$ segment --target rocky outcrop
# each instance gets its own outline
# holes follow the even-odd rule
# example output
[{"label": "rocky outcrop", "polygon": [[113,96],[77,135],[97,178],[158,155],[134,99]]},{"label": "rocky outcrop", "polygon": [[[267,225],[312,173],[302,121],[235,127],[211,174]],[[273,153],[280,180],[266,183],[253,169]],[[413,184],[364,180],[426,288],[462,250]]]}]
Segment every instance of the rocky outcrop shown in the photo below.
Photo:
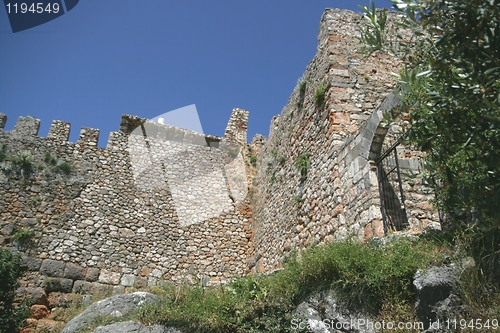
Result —
[{"label": "rocky outcrop", "polygon": [[119,317],[125,315],[143,304],[152,303],[159,299],[158,297],[150,293],[142,292],[135,292],[135,293],[119,295],[102,300],[92,304],[83,312],[71,320],[64,328],[61,333],[75,333],[84,328],[91,328],[97,318],[110,316]]},{"label": "rocky outcrop", "polygon": [[456,283],[455,270],[449,267],[432,267],[424,271],[418,271],[415,276],[413,283],[417,290],[417,295],[416,308],[418,318],[424,322],[436,321],[436,307],[450,296],[456,287]]},{"label": "rocky outcrop", "polygon": [[122,322],[96,328],[92,333],[183,333],[180,330],[159,325],[154,325],[149,327],[143,324],[137,322],[131,321]]},{"label": "rocky outcrop", "polygon": [[350,310],[340,305],[333,291],[325,291],[317,294],[311,297],[305,302],[301,303],[294,312],[294,318],[291,324],[292,329],[296,329],[299,331],[305,331],[306,329],[314,333],[337,333],[341,332],[360,333],[372,333],[376,332],[375,327],[375,322],[360,311],[356,311]]},{"label": "rocky outcrop", "polygon": [[460,311],[461,305],[459,299],[458,280],[461,274],[464,270],[472,268],[475,264],[473,259],[469,257],[464,259],[458,264],[452,264],[445,266],[433,266],[424,270],[420,270],[415,274],[413,283],[417,292],[416,305],[415,303],[417,318],[423,323],[428,332],[434,332],[430,324],[435,323],[439,320],[443,321],[449,318],[453,318],[453,313]]}]

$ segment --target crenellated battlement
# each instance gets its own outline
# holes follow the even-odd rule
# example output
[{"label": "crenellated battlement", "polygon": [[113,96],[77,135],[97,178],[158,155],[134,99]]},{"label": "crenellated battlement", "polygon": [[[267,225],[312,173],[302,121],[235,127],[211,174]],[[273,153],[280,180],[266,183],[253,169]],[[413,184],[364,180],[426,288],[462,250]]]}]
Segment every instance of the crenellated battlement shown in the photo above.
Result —
[{"label": "crenellated battlement", "polygon": [[247,143],[247,136],[248,120],[249,112],[238,108],[233,109],[233,110],[227,125],[224,136],[225,139],[232,140],[236,141],[240,143]]},{"label": "crenellated battlement", "polygon": [[[110,133],[106,147],[100,149],[125,149],[127,144],[127,136],[132,135],[141,135],[145,137],[168,141],[212,147],[219,147],[219,142],[223,140],[234,140],[240,143],[246,144],[248,122],[248,111],[242,110],[237,108],[233,110],[227,126],[224,137],[202,134],[189,130],[155,122],[142,117],[127,114],[123,114],[120,122],[119,131]],[[12,131],[5,131],[17,138],[31,138],[38,137],[40,125],[40,120],[30,116],[25,117],[19,117]],[[71,123],[60,120],[53,120],[46,139],[54,142],[63,143],[68,142],[71,128]],[[89,128],[84,127],[80,130],[80,134],[76,144],[83,146],[97,147],[100,132],[99,129]],[[0,113],[0,129],[4,128],[7,121],[7,115]]]},{"label": "crenellated battlement", "polygon": [[108,149],[115,150],[123,150],[126,148],[128,140],[127,139],[127,135],[123,132],[111,132],[109,136],[108,141],[106,148]]},{"label": "crenellated battlement", "polygon": [[68,141],[69,137],[71,124],[68,122],[57,120],[53,120],[47,137],[56,141],[61,141],[65,142]]},{"label": "crenellated battlement", "polygon": [[13,134],[18,137],[33,137],[37,136],[39,131],[40,125],[40,120],[29,116],[25,117],[19,117],[18,121],[17,121],[13,130]]},{"label": "crenellated battlement", "polygon": [[81,145],[93,146],[97,146],[99,135],[99,129],[89,128],[82,128],[80,132],[80,134],[77,143]]},{"label": "crenellated battlement", "polygon": [[0,129],[3,129],[7,120],[7,116],[5,114],[1,113],[0,114]]}]

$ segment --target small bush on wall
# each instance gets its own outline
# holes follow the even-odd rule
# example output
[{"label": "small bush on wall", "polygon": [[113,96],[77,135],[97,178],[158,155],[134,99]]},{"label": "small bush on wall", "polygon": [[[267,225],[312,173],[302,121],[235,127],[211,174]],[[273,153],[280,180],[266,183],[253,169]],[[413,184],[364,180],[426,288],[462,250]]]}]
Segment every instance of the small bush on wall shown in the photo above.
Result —
[{"label": "small bush on wall", "polygon": [[301,175],[301,180],[305,180],[307,176],[307,173],[311,163],[309,158],[309,154],[307,153],[302,153],[296,160],[296,166],[299,171]]},{"label": "small bush on wall", "polygon": [[316,89],[314,96],[314,101],[317,108],[321,108],[323,105],[325,101],[326,95],[327,86],[325,83],[321,83]]}]

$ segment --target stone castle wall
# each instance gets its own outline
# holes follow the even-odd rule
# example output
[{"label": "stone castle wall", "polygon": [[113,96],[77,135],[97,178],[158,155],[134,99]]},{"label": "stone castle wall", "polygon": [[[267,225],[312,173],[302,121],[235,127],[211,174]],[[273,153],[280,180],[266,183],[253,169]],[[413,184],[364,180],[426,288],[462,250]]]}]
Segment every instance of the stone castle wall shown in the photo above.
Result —
[{"label": "stone castle wall", "polygon": [[[64,291],[88,291],[94,288],[116,288],[153,286],[161,279],[173,281],[199,278],[220,281],[251,271],[261,272],[280,267],[285,252],[311,244],[352,237],[363,240],[384,235],[376,162],[386,148],[398,138],[405,123],[404,118],[389,127],[382,122],[384,114],[394,109],[400,101],[395,77],[400,65],[398,58],[386,52],[378,52],[369,57],[360,56],[359,30],[362,15],[350,11],[326,10],[321,20],[317,52],[280,115],[273,118],[268,139],[258,134],[247,147],[248,111],[234,109],[223,139],[150,122],[135,116],[123,115],[119,132],[111,132],[106,149],[97,147],[98,130],[84,128],[77,143],[68,142],[70,123],[54,121],[47,138],[38,137],[39,120],[29,117],[19,119],[12,131],[3,131],[7,116],[0,114],[0,147],[8,158],[0,162],[0,240],[4,246],[12,246],[15,229],[28,228],[35,230],[35,246],[26,251],[25,263],[32,273],[28,286],[39,287],[44,276],[56,279]],[[405,231],[417,233],[428,227],[438,227],[439,217],[429,203],[432,193],[418,178],[410,177],[403,182],[409,224]],[[397,150],[403,174],[419,173],[421,153],[401,144]],[[320,84],[327,86],[325,104],[317,106],[313,97]],[[301,159],[309,162],[306,173],[298,171],[297,162]],[[253,166],[249,156],[257,156],[257,172]],[[32,169],[26,168],[23,159],[30,161]]]},{"label": "stone castle wall", "polygon": [[[233,142],[233,137],[217,138],[150,122],[137,117],[123,115],[120,132],[111,133],[106,149],[97,147],[98,130],[86,128],[82,129],[77,143],[68,142],[70,123],[54,121],[47,138],[37,137],[39,121],[31,117],[20,118],[11,132],[0,129],[0,146],[5,157],[0,163],[0,240],[4,246],[11,246],[15,230],[29,229],[35,231],[34,244],[25,252],[30,255],[24,259],[38,281],[47,277],[59,279],[64,286],[63,291],[89,291],[96,284],[127,287],[143,287],[155,285],[159,279],[175,281],[183,277],[203,277],[216,281],[243,274],[248,270],[245,263],[251,251],[248,245],[251,231],[248,213],[243,208],[247,189],[245,165],[242,161],[241,145]],[[247,111],[235,109],[228,128],[244,115],[248,118]],[[234,135],[246,137],[246,126],[229,130]],[[31,165],[27,169],[18,161],[24,157]],[[7,116],[0,114],[2,129]]]},{"label": "stone castle wall", "polygon": [[[317,52],[280,115],[273,118],[267,142],[258,158],[259,171],[256,181],[257,197],[254,211],[255,253],[251,261],[254,271],[266,271],[280,266],[285,253],[294,248],[301,248],[310,244],[352,237],[363,240],[384,234],[375,161],[380,157],[383,145],[399,136],[404,119],[389,127],[382,124],[383,115],[398,105],[397,80],[393,74],[399,72],[400,60],[388,52],[377,52],[369,57],[360,55],[361,45],[359,39],[362,17],[360,13],[332,9],[326,10],[321,20]],[[407,231],[418,232],[429,225],[435,226],[439,218],[428,202],[432,195],[419,179],[414,178],[404,184],[409,224]],[[401,145],[398,149],[403,173],[419,173],[421,153]],[[314,94],[321,83],[326,86],[325,103],[319,107],[315,103]],[[302,176],[297,167],[297,160],[307,155],[310,162],[306,177]],[[394,13],[389,13],[389,21],[393,17]]]}]

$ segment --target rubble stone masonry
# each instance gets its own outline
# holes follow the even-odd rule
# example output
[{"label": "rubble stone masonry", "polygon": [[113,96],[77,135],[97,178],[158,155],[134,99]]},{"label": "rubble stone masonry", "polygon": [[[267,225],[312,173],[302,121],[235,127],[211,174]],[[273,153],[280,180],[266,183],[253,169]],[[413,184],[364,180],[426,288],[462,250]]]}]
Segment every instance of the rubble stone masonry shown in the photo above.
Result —
[{"label": "rubble stone masonry", "polygon": [[[295,248],[302,248],[308,245],[353,237],[362,241],[374,237],[384,236],[378,181],[375,161],[380,157],[383,148],[396,140],[407,122],[403,119],[390,126],[383,123],[383,115],[393,110],[400,102],[395,74],[399,72],[400,60],[389,52],[377,52],[368,57],[360,54],[360,29],[363,18],[360,13],[328,8],[321,19],[317,53],[307,68],[280,115],[273,118],[268,139],[258,159],[258,174],[255,180],[256,198],[253,221],[255,253],[251,261],[253,271],[265,271],[280,267],[285,253]],[[419,232],[428,227],[439,228],[439,218],[429,201],[432,197],[430,190],[420,179],[414,177],[405,179],[403,186],[409,225],[403,232]],[[397,149],[403,175],[419,173],[421,153],[401,144]],[[315,103],[314,95],[321,84],[326,86],[325,103],[319,107]],[[307,156],[310,163],[305,178],[297,169],[297,159]],[[394,18],[395,13],[389,13],[389,27],[397,29],[390,21]],[[405,31],[397,31],[404,35]]]},{"label": "rubble stone masonry", "polygon": [[[380,207],[380,196],[375,162],[386,147],[396,140],[405,124],[404,118],[391,125],[385,125],[382,116],[400,103],[395,75],[401,66],[398,58],[388,52],[378,52],[368,57],[360,55],[359,29],[362,19],[361,14],[328,8],[321,19],[317,52],[280,115],[273,118],[268,139],[258,134],[247,146],[248,111],[237,109],[233,111],[223,138],[201,134],[152,122],[136,116],[123,115],[119,131],[111,133],[106,148],[97,147],[99,130],[83,128],[76,143],[68,142],[70,123],[55,120],[46,139],[38,136],[39,120],[31,117],[20,117],[12,131],[3,131],[8,116],[0,113],[0,147],[3,157],[0,163],[0,243],[5,247],[19,247],[24,253],[24,264],[29,270],[23,287],[35,298],[37,288],[45,287],[45,291],[88,293],[100,288],[114,289],[116,293],[130,287],[143,288],[156,285],[161,280],[220,281],[251,272],[263,272],[280,267],[284,254],[295,248],[351,237],[362,240],[385,235]],[[429,201],[433,194],[419,178],[409,177],[403,183],[409,225],[403,232],[419,232],[428,227],[439,227],[439,218]],[[421,153],[401,145],[397,150],[403,175],[419,173]],[[13,235],[22,229],[35,231],[29,242],[14,242]],[[322,106],[315,105],[314,94],[321,84],[326,85],[326,99]],[[306,173],[301,173],[296,165],[299,157],[310,162]],[[257,175],[252,179],[255,173],[249,160],[250,155],[257,155]]]},{"label": "rubble stone masonry", "polygon": [[[247,273],[246,260],[250,253],[249,242],[251,230],[244,206],[247,186],[245,166],[242,160],[241,145],[234,142],[231,137],[223,138],[202,135],[189,131],[151,122],[138,117],[123,115],[120,132],[111,133],[106,149],[97,146],[99,131],[88,127],[81,130],[78,143],[68,142],[70,124],[60,121],[54,121],[47,138],[38,137],[39,120],[29,117],[20,117],[12,131],[0,131],[0,146],[4,157],[0,164],[0,240],[4,246],[12,246],[16,231],[31,230],[35,232],[31,243],[24,246],[27,256],[24,260],[30,271],[44,275],[33,280],[30,286],[37,287],[45,277],[54,278],[64,285],[64,291],[89,291],[98,284],[126,287],[141,287],[153,286],[160,280],[176,281],[181,278],[203,278],[218,281]],[[246,137],[246,127],[231,129],[231,133]],[[229,123],[236,122],[232,118],[249,113],[236,108]],[[23,157],[28,164],[21,164]]]}]

